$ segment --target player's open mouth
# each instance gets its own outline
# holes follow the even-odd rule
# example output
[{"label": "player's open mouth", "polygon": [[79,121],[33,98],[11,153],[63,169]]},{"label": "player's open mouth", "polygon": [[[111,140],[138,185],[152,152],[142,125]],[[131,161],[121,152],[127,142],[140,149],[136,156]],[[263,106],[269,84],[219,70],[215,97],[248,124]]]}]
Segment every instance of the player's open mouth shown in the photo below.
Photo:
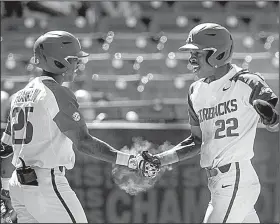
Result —
[{"label": "player's open mouth", "polygon": [[198,72],[198,71],[200,68],[201,67],[197,64],[191,64],[192,68],[192,70],[194,73]]}]

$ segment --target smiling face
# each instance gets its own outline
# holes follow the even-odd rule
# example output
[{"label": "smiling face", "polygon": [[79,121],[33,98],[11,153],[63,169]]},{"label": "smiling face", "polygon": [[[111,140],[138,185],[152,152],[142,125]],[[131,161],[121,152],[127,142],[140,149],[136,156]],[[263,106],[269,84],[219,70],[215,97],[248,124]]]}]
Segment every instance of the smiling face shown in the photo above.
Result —
[{"label": "smiling face", "polygon": [[209,51],[197,50],[189,50],[190,54],[189,63],[192,65],[193,69],[193,73],[199,77],[200,78],[208,77],[209,76],[213,75],[213,72],[214,68],[210,65],[207,62],[207,55]]}]

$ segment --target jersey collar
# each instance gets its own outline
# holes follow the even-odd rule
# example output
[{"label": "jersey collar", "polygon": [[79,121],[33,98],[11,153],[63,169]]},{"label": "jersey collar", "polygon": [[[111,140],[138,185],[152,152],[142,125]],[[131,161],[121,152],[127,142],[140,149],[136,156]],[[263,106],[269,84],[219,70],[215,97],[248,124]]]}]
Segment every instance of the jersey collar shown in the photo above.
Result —
[{"label": "jersey collar", "polygon": [[[217,80],[219,80],[223,81],[221,80],[231,79],[235,74],[241,70],[243,69],[234,64],[231,64],[231,68],[228,73],[219,79]],[[206,78],[202,81],[209,84],[210,83],[214,81],[216,81],[215,77],[213,76],[211,76]]]},{"label": "jersey collar", "polygon": [[52,80],[57,83],[55,79],[49,76],[47,76],[43,75],[39,77],[41,81],[46,80]]}]

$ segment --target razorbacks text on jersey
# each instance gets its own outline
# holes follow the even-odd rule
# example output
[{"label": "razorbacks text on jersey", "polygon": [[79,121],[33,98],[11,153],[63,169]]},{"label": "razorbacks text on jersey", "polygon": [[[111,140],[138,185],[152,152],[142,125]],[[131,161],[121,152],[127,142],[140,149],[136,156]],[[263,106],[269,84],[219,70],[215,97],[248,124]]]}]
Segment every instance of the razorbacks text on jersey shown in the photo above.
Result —
[{"label": "razorbacks text on jersey", "polygon": [[12,162],[15,167],[22,166],[19,156],[23,159],[28,166],[36,166],[42,168],[51,168],[60,166],[64,166],[68,169],[73,168],[75,161],[75,154],[72,148],[72,141],[63,134],[64,131],[70,130],[81,126],[86,125],[84,119],[78,111],[78,104],[75,96],[68,88],[61,86],[52,78],[48,76],[42,76],[34,79],[23,89],[17,92],[14,96],[11,103],[10,118],[6,129],[1,140],[5,144],[12,145],[14,153]]},{"label": "razorbacks text on jersey", "polygon": [[251,73],[247,70],[243,70],[236,65],[232,65],[232,69],[227,74],[221,78],[212,82],[207,83],[205,78],[198,80],[191,85],[188,97],[190,124],[194,126],[200,126],[202,133],[201,160],[201,168],[222,166],[229,163],[250,159],[254,156],[253,147],[257,125],[260,117],[252,106],[254,99],[261,99],[269,102],[275,106],[278,100],[277,96],[272,91],[260,75]]}]

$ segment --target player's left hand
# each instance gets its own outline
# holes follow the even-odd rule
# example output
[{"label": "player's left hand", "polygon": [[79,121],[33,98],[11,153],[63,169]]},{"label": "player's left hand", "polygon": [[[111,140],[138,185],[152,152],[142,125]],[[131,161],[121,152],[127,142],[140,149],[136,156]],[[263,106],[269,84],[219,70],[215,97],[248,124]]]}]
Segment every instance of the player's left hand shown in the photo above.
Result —
[{"label": "player's left hand", "polygon": [[263,100],[258,99],[253,101],[253,105],[255,109],[260,116],[263,124],[266,125],[274,125],[278,123],[279,121],[279,116],[277,112],[273,106],[269,103]]},{"label": "player's left hand", "polygon": [[147,151],[143,151],[141,154],[141,156],[143,159],[139,165],[140,165],[140,167],[142,174],[144,177],[155,178],[158,173],[159,173],[161,164],[160,159],[156,156],[153,155]]},{"label": "player's left hand", "polygon": [[17,221],[17,217],[16,213],[13,208],[11,202],[10,196],[9,195],[9,191],[2,189],[1,190],[1,223],[16,223]]},{"label": "player's left hand", "polygon": [[137,155],[129,160],[129,162],[128,167],[132,169],[137,169],[139,170],[143,177],[155,178],[157,174],[160,170],[160,159],[155,156],[151,154],[147,151],[143,151],[142,153]]}]

